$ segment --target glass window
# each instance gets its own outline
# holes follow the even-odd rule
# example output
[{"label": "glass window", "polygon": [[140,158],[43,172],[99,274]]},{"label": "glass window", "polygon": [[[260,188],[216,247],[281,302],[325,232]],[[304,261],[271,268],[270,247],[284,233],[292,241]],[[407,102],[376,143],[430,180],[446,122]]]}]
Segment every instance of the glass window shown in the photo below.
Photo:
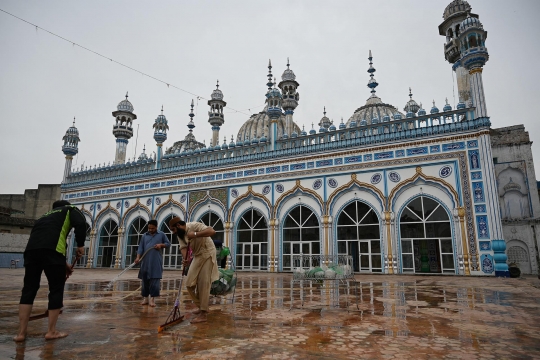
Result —
[{"label": "glass window", "polygon": [[238,270],[266,270],[268,265],[268,248],[267,244],[268,238],[268,228],[266,220],[262,214],[253,208],[245,212],[239,220],[236,235],[236,266]]},{"label": "glass window", "polygon": [[137,254],[138,246],[142,237],[148,230],[147,226],[147,222],[143,217],[138,217],[129,225],[128,232],[128,237],[126,246],[125,265],[128,266],[133,263],[135,259]]},{"label": "glass window", "polygon": [[297,255],[301,254],[308,255],[316,255],[320,254],[320,235],[319,222],[316,214],[307,207],[300,205],[292,209],[286,216],[283,229],[283,271],[292,271],[291,263],[293,265],[293,255]]}]

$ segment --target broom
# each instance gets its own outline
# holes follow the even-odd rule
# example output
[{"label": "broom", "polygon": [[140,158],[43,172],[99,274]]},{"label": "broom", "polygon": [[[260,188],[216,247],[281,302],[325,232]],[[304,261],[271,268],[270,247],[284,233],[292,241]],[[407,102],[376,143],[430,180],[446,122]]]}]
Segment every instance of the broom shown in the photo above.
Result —
[{"label": "broom", "polygon": [[[48,318],[48,310],[47,310],[42,314],[31,316],[29,317],[29,321],[37,320],[40,319],[44,318]],[[81,256],[77,255],[73,262],[69,267],[70,271],[69,273],[66,273],[66,282],[72,272],[74,267],[80,258],[80,257]],[[62,312],[62,310],[60,310],[60,315]]]},{"label": "broom", "polygon": [[176,298],[174,307],[164,323],[158,327],[158,333],[160,333],[166,328],[177,324],[183,321],[184,315],[180,314],[179,306],[180,302],[182,288],[184,276],[186,275],[190,264],[192,259],[192,252],[188,244],[187,253],[187,265],[183,267],[182,274],[179,286],[178,293]]}]

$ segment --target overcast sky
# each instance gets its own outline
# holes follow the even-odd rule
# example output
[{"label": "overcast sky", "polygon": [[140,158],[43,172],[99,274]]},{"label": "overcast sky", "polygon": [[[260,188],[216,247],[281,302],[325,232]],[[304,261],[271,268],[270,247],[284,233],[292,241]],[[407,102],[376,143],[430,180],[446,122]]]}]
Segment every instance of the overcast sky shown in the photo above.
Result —
[{"label": "overcast sky", "polygon": [[[402,110],[408,98],[408,88],[412,86],[413,98],[429,111],[433,99],[441,110],[446,96],[454,106],[458,101],[450,64],[445,61],[443,51],[444,37],[437,35],[443,11],[450,0],[314,1],[69,1],[36,1],[0,0],[0,8],[85,47],[200,96],[209,98],[218,78],[227,105],[244,113],[225,109],[225,123],[220,130],[220,144],[226,134],[228,143],[249,116],[263,109],[268,59],[272,60],[273,72],[279,80],[288,58],[299,83],[300,101],[293,120],[308,130],[320,120],[325,105],[328,117],[339,123],[342,116],[346,121],[368,98],[368,51],[372,49],[378,84],[377,96]],[[211,140],[211,126],[208,122],[206,101],[125,68],[0,12],[0,194],[21,193],[40,184],[61,183],[65,160],[61,150],[63,136],[75,116],[81,139],[78,156],[72,161],[75,167],[113,162],[115,153],[112,112],[128,90],[137,118],[134,128],[140,125],[136,150],[134,136],[128,144],[127,157],[139,156],[144,143],[149,154],[156,150],[152,126],[162,106],[170,127],[165,148],[186,136],[191,100],[196,101],[195,134],[198,141]],[[494,128],[524,123],[532,141],[536,167],[540,168],[540,123],[535,112],[539,94],[540,70],[538,66],[540,29],[540,1],[470,0],[470,4],[488,32],[486,43],[490,56],[483,73],[487,110]]]}]

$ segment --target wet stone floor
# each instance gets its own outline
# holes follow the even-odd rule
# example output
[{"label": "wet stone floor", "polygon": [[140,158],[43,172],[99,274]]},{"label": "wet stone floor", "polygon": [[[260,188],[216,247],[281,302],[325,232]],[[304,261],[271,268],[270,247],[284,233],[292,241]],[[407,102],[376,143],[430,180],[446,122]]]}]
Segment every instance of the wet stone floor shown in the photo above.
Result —
[{"label": "wet stone floor", "polygon": [[[161,295],[155,308],[140,305],[139,284],[136,270],[127,271],[108,291],[107,284],[121,271],[117,270],[77,269],[66,285],[64,308],[58,322],[58,329],[69,333],[69,337],[51,341],[44,341],[47,324],[46,318],[30,322],[28,337],[24,343],[16,344],[11,340],[17,329],[18,301],[24,273],[23,269],[0,269],[0,359],[228,359],[509,359],[540,359],[540,281],[535,277],[512,279],[472,277],[379,275],[356,275],[356,282],[340,283],[333,281],[317,283],[294,283],[292,289],[290,274],[238,273],[238,281],[233,303],[232,296],[211,299],[209,323],[189,324],[189,313],[194,307],[184,289],[181,296],[181,312],[187,316],[184,321],[158,334],[158,326],[164,322],[174,305],[179,282],[179,272],[165,270]],[[33,315],[45,312],[47,301],[47,285],[44,277],[34,306]]]}]

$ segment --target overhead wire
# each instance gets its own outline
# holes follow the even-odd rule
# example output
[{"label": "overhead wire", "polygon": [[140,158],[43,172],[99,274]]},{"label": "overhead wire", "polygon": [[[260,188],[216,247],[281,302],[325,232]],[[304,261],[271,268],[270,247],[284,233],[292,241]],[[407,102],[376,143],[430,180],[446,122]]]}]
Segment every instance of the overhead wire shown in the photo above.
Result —
[{"label": "overhead wire", "polygon": [[[156,77],[132,67],[93,50],[46,29],[6,11],[0,8],[0,11],[36,28],[36,33],[39,29],[56,37],[71,44],[92,53],[109,61],[133,71],[141,74],[161,83],[165,84],[169,88],[171,87],[191,95],[196,96],[198,101],[199,99],[210,100],[205,97],[184,89],[169,82],[160,79]],[[249,108],[243,110],[239,110],[235,109],[230,106],[225,106],[229,109],[234,111],[229,113],[241,113],[245,115],[249,116],[251,115],[243,111],[248,110],[252,108]],[[256,108],[261,106],[251,107]]]}]

